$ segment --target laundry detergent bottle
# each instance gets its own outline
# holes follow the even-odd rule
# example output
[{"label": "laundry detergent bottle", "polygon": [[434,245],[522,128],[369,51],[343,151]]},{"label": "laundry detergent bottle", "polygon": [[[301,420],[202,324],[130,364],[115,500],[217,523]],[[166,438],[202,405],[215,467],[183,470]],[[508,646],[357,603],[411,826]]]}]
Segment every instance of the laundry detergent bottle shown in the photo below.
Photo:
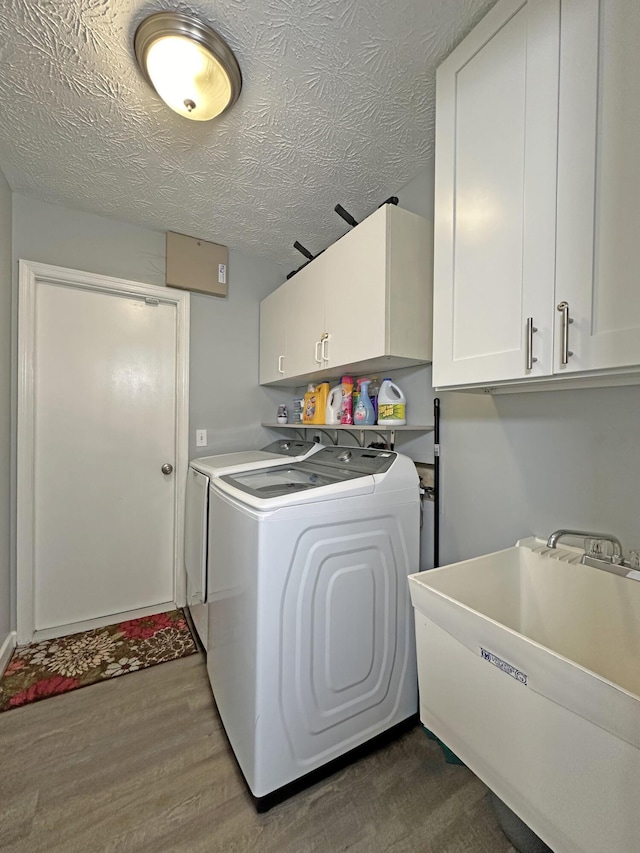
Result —
[{"label": "laundry detergent bottle", "polygon": [[368,390],[370,382],[370,379],[363,379],[358,381],[359,389],[359,397],[353,412],[354,425],[373,425],[375,422],[375,414],[373,406],[368,394]]},{"label": "laundry detergent bottle", "polygon": [[316,401],[314,414],[312,423],[317,424],[325,424],[325,416],[329,391],[329,381],[324,381],[317,384],[315,391]]},{"label": "laundry detergent bottle", "polygon": [[406,397],[398,386],[389,378],[385,378],[381,384],[378,399],[378,425],[391,427],[405,425],[406,423]]},{"label": "laundry detergent bottle", "polygon": [[353,377],[345,375],[341,378],[342,400],[340,414],[340,424],[347,425],[353,424]]},{"label": "laundry detergent bottle", "polygon": [[304,396],[303,423],[308,424],[314,423],[314,421],[316,410],[316,402],[315,387],[312,383],[307,386],[307,391]]},{"label": "laundry detergent bottle", "polygon": [[325,424],[330,425],[336,425],[340,423],[340,416],[342,405],[342,385],[338,384],[329,391],[325,413]]}]

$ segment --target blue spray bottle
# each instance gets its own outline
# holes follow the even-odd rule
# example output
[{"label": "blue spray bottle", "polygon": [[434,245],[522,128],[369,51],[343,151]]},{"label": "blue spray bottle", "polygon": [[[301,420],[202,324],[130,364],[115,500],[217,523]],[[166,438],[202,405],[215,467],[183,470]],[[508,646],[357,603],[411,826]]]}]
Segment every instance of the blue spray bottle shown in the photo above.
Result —
[{"label": "blue spray bottle", "polygon": [[371,425],[375,424],[375,412],[371,401],[368,394],[368,388],[371,380],[359,380],[360,394],[353,415],[354,425]]}]

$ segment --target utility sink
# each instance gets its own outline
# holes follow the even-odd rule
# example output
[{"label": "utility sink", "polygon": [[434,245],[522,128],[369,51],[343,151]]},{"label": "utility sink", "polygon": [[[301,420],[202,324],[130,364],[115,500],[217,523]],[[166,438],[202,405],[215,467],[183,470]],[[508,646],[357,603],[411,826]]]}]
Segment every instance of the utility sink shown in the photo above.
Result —
[{"label": "utility sink", "polygon": [[574,548],[547,548],[546,543],[533,537],[499,552],[408,577],[415,612],[421,719],[556,853],[629,853],[640,847],[640,582],[579,563],[584,552]]}]

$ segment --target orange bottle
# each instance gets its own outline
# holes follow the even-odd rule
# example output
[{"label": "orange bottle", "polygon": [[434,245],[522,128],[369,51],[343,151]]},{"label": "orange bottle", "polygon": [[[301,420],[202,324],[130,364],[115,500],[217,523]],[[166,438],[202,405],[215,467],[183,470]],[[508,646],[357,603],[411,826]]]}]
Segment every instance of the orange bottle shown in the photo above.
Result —
[{"label": "orange bottle", "polygon": [[315,391],[316,401],[315,410],[312,423],[317,424],[324,424],[325,422],[326,409],[330,386],[329,381],[323,381],[317,385]]}]

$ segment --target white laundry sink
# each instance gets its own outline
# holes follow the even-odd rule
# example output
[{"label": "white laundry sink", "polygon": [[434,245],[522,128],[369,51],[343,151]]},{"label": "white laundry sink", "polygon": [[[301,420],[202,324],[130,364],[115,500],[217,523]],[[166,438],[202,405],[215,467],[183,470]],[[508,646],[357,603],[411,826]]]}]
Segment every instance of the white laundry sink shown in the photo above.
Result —
[{"label": "white laundry sink", "polygon": [[640,582],[578,563],[583,551],[571,548],[548,549],[542,541],[530,538],[509,549],[408,577],[415,612],[421,720],[557,853],[628,853],[639,848],[640,824]]}]

